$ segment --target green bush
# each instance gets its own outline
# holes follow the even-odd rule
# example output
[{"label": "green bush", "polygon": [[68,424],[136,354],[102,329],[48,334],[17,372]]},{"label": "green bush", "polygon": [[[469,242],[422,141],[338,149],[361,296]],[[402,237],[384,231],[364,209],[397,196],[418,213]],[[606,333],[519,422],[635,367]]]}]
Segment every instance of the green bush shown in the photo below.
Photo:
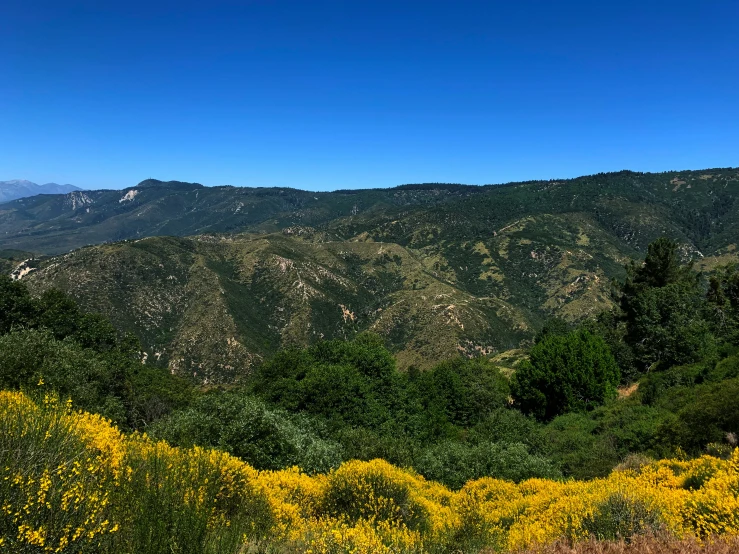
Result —
[{"label": "green bush", "polygon": [[487,364],[482,360],[470,360],[460,357],[441,363],[419,375],[416,381],[421,403],[427,411],[440,414],[450,423],[462,427],[470,427],[485,419],[494,410],[507,406],[510,390],[508,381],[498,369]]},{"label": "green bush", "polygon": [[151,435],[164,439],[174,445],[187,447],[195,445],[219,448],[237,456],[257,469],[279,469],[296,465],[308,473],[327,471],[339,465],[342,460],[341,448],[338,443],[318,437],[311,429],[311,423],[307,418],[291,416],[282,410],[270,408],[262,401],[254,397],[238,393],[214,393],[200,398],[192,407],[176,412],[152,425],[149,431]]},{"label": "green bush", "polygon": [[591,419],[595,423],[594,434],[606,438],[620,457],[624,457],[633,452],[644,452],[657,456],[663,456],[670,453],[661,450],[660,441],[657,431],[660,426],[672,421],[672,416],[668,411],[661,408],[641,404],[636,397],[614,401],[598,408],[589,414]]},{"label": "green bush", "polygon": [[631,498],[623,493],[616,493],[611,495],[597,507],[594,514],[585,518],[583,522],[583,529],[591,536],[598,540],[620,540],[629,541],[634,537],[640,535],[655,535],[665,526],[659,511],[648,506],[644,501]]},{"label": "green bush", "polygon": [[585,330],[578,330],[565,335],[547,335],[531,349],[530,360],[521,363],[512,378],[512,390],[516,405],[525,413],[530,413],[542,420],[549,420],[558,415],[567,412],[580,412],[592,409],[616,395],[616,387],[620,379],[619,368],[602,338]]},{"label": "green bush", "polygon": [[190,405],[198,395],[198,391],[193,384],[184,378],[172,374],[166,369],[138,363],[130,364],[127,374],[127,381],[130,388],[129,423],[133,429],[142,430],[146,428],[153,422],[164,417],[174,411],[184,409]]},{"label": "green bush", "polygon": [[713,382],[739,377],[739,355],[733,354],[720,361],[711,369],[706,377],[706,381],[715,381]]},{"label": "green bush", "polygon": [[547,456],[557,463],[566,477],[572,477],[578,479],[588,479],[605,476],[621,461],[621,457],[612,439],[607,435],[599,435],[595,432],[598,426],[587,414],[572,413],[559,416],[542,429],[542,439],[546,446],[545,452]]},{"label": "green bush", "polygon": [[602,336],[612,353],[621,371],[621,384],[627,385],[637,381],[642,374],[640,363],[637,359],[633,347],[625,339],[627,328],[619,308],[600,312],[594,319],[583,321],[581,327],[597,335]]},{"label": "green bush", "polygon": [[400,408],[404,380],[396,369],[394,360],[378,339],[371,335],[360,335],[353,341],[334,340],[322,342],[306,350],[290,350],[279,353],[261,367],[252,384],[253,391],[264,399],[290,411],[303,411],[323,417],[336,428],[348,425],[376,428],[391,419],[391,412]]},{"label": "green bush", "polygon": [[346,364],[336,365],[318,364],[313,366],[300,383],[300,409],[326,418],[339,424],[362,425],[372,427],[376,427],[389,418],[389,413],[372,389],[372,384],[367,377],[361,374],[356,367]]},{"label": "green bush", "polygon": [[125,374],[123,368],[113,360],[101,356],[89,349],[85,349],[71,340],[58,340],[47,330],[18,330],[0,337],[0,383],[3,388],[37,390],[40,384],[47,390],[57,391],[63,398],[72,398],[77,407],[101,414],[120,423],[127,420],[125,400],[128,395],[125,386]]},{"label": "green bush", "polygon": [[735,345],[739,342],[739,267],[735,264],[730,264],[717,270],[709,279],[709,286],[707,297],[709,306],[708,313],[708,318],[711,323],[715,334],[728,343]]},{"label": "green bush", "polygon": [[188,404],[194,393],[193,385],[169,373],[166,369],[141,364],[138,341],[131,335],[121,335],[106,318],[97,314],[84,313],[73,299],[58,290],[50,289],[37,298],[31,296],[25,284],[0,275],[0,385],[9,388],[23,388],[33,393],[40,381],[45,382],[44,391],[54,390],[64,397],[72,398],[76,406],[89,411],[103,414],[125,428],[143,429],[152,421]]},{"label": "green bush", "polygon": [[333,439],[340,443],[346,460],[358,460],[369,461],[375,459],[383,459],[399,467],[407,467],[412,466],[421,449],[421,442],[413,437],[399,431],[385,430],[385,432],[379,432],[363,427],[346,427],[339,430],[332,435]]},{"label": "green bush", "polygon": [[499,443],[481,442],[475,445],[456,442],[445,442],[424,450],[415,467],[426,478],[441,482],[455,489],[461,488],[467,481],[484,477],[491,477],[518,482],[532,477],[549,478],[559,478],[563,476],[558,468],[550,460],[540,456],[531,454],[526,446],[520,443]]},{"label": "green bush", "polygon": [[665,370],[651,372],[642,379],[639,385],[639,393],[643,402],[650,405],[656,404],[660,398],[664,396],[667,391],[675,387],[691,387],[701,383],[706,379],[713,364],[704,362],[671,367]]},{"label": "green bush", "polygon": [[24,283],[12,280],[6,275],[0,275],[0,334],[4,334],[9,332],[15,328],[26,328],[34,324],[36,320],[38,309],[35,302],[30,295]]},{"label": "green bush", "polygon": [[715,383],[709,383],[695,387],[683,398],[683,405],[677,411],[677,422],[671,429],[663,428],[663,435],[673,446],[679,446],[688,451],[696,454],[702,451],[707,444],[724,442],[728,433],[736,433],[739,428],[739,377]]},{"label": "green bush", "polygon": [[475,444],[481,442],[523,443],[534,453],[541,453],[545,447],[541,432],[542,425],[531,416],[527,416],[517,410],[508,408],[499,408],[491,413],[483,420],[474,427],[470,429],[467,438],[469,442]]}]

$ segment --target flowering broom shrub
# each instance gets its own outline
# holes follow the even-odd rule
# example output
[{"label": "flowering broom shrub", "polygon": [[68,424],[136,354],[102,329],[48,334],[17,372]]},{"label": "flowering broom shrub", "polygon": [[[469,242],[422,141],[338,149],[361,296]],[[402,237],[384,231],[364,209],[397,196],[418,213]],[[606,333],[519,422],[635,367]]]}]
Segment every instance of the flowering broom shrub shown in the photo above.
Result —
[{"label": "flowering broom shrub", "polygon": [[392,553],[512,551],[555,544],[586,544],[594,538],[631,541],[648,534],[703,541],[739,536],[739,448],[725,459],[708,456],[692,460],[664,460],[623,467],[606,478],[583,481],[531,479],[516,483],[487,477],[469,481],[458,492],[381,460],[348,462],[326,474],[309,475],[297,468],[275,471],[258,471],[228,453],[200,448],[177,448],[140,434],[125,435],[102,417],[73,411],[72,406],[49,397],[37,404],[19,392],[0,392],[0,551],[15,553],[121,553],[245,553],[249,552]]},{"label": "flowering broom shrub", "polygon": [[[21,393],[0,392],[0,547],[11,552],[96,552],[106,534],[117,532],[119,528],[112,515],[110,492],[113,487],[115,460],[118,454],[112,441],[109,445],[114,447],[93,448],[92,444],[105,442],[104,433],[94,433],[101,418],[85,414],[78,417],[66,415],[70,408],[49,397],[45,399],[43,407],[37,406]],[[109,430],[112,438],[121,438],[114,428],[103,425],[103,431]]]}]

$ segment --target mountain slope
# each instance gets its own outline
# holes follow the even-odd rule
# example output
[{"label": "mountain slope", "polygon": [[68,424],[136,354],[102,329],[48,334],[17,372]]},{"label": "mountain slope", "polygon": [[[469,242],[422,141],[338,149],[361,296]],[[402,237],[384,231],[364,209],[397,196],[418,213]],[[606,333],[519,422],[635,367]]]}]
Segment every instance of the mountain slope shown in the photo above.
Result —
[{"label": "mountain slope", "polygon": [[[623,277],[623,264],[641,256],[647,244],[664,233],[682,243],[684,255],[709,268],[736,260],[739,172],[731,169],[673,174],[638,174],[630,172],[585,177],[565,182],[536,182],[494,187],[421,185],[385,190],[317,194],[285,189],[212,189],[184,183],[147,183],[124,192],[86,192],[101,210],[108,209],[110,194],[118,205],[140,201],[133,211],[127,205],[95,224],[82,224],[80,233],[71,238],[101,236],[114,223],[131,233],[131,216],[142,221],[136,233],[149,231],[202,233],[188,237],[152,237],[84,248],[64,255],[34,261],[23,273],[31,286],[39,290],[54,285],[70,292],[87,308],[105,312],[122,328],[138,333],[150,357],[159,358],[173,370],[212,383],[234,381],[279,348],[369,330],[380,333],[397,354],[401,367],[424,367],[457,353],[497,353],[520,346],[552,314],[575,321],[610,307],[610,279]],[[22,245],[59,244],[66,232],[43,225],[68,225],[68,207],[39,227],[38,234],[15,235]],[[229,234],[212,232],[230,225],[250,228],[253,232]],[[52,197],[33,204],[39,213],[59,205]]]},{"label": "mountain slope", "polygon": [[367,231],[370,236],[417,246],[436,243],[442,230],[456,238],[472,239],[497,230],[528,215],[581,212],[591,214],[598,223],[640,250],[653,235],[668,231],[692,244],[697,249],[710,251],[735,241],[738,220],[739,170],[730,168],[653,174],[624,171],[561,181],[544,181],[480,187],[457,185],[408,185],[394,188],[318,193],[282,188],[204,187],[200,184],[148,180],[123,191],[78,191],[64,195],[31,197],[7,203],[0,207],[0,247],[56,254],[89,244],[152,236],[234,232],[273,232],[295,226],[310,226],[332,231],[345,240]]},{"label": "mountain slope", "polygon": [[479,299],[431,275],[417,258],[401,246],[362,242],[318,242],[278,234],[265,236],[199,237],[186,239],[158,238],[87,248],[46,261],[28,277],[33,288],[42,289],[52,285],[68,291],[88,307],[108,314],[124,328],[136,330],[152,356],[165,358],[171,369],[209,381],[229,381],[248,372],[252,365],[281,346],[310,343],[322,338],[345,337],[369,328],[385,336],[396,349],[404,366],[413,363],[423,366],[464,349],[490,350],[515,346],[525,337],[528,324],[524,316],[506,302],[495,298]]},{"label": "mountain slope", "polygon": [[69,184],[61,185],[54,183],[49,183],[41,185],[25,180],[12,180],[8,181],[0,181],[0,203],[6,202],[21,198],[44,194],[48,195],[59,194],[65,194],[74,191],[78,191],[82,189]]},{"label": "mountain slope", "polygon": [[6,248],[29,249],[46,254],[61,253],[84,245],[128,239],[168,235],[183,236],[202,233],[251,231],[270,232],[301,225],[320,226],[341,217],[361,213],[371,216],[388,215],[406,209],[418,209],[481,193],[484,189],[468,186],[447,186],[409,192],[393,190],[338,191],[330,193],[317,193],[284,188],[263,188],[207,187],[198,184],[147,180],[134,187],[121,191],[80,191],[60,196],[26,198],[0,206],[0,245]]}]

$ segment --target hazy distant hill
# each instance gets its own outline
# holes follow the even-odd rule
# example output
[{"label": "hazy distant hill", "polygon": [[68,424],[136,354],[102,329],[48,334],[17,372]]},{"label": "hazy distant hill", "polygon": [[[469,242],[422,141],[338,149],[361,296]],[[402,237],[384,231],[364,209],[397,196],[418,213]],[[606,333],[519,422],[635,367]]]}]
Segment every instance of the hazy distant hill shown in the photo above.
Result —
[{"label": "hazy distant hill", "polygon": [[69,184],[61,185],[54,183],[49,183],[41,185],[25,180],[11,180],[9,181],[0,181],[0,203],[41,194],[63,194],[82,189]]},{"label": "hazy distant hill", "polygon": [[[496,352],[520,346],[551,314],[577,320],[609,307],[610,279],[623,276],[623,263],[642,254],[648,242],[665,233],[682,243],[684,255],[708,267],[734,260],[739,237],[739,169],[715,169],[655,174],[623,172],[590,176],[566,181],[531,182],[498,186],[410,185],[391,189],[314,193],[290,189],[245,189],[147,181],[124,191],[91,191],[19,200],[0,207],[0,247],[54,253],[87,243],[135,239],[87,248],[31,263],[38,268],[24,276],[37,290],[53,285],[69,291],[89,309],[105,311],[120,327],[137,332],[150,355],[166,361],[172,370],[212,381],[229,381],[281,347],[370,329],[381,334],[398,355],[401,366],[425,366],[459,352]],[[185,238],[164,238],[151,235],[190,235]]]}]

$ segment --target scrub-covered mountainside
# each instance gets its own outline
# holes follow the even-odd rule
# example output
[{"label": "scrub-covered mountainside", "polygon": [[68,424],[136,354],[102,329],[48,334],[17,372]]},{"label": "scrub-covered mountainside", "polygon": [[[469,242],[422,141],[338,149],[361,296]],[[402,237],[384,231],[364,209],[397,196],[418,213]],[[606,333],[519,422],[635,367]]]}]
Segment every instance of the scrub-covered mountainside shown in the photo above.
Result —
[{"label": "scrub-covered mountainside", "polygon": [[[455,185],[409,185],[392,189],[316,193],[287,189],[243,189],[151,180],[124,191],[92,191],[19,200],[0,207],[0,248],[59,255],[28,260],[14,271],[38,291],[54,286],[71,293],[85,308],[105,313],[119,326],[138,335],[150,359],[159,359],[174,371],[210,382],[225,382],[240,377],[282,347],[312,343],[322,338],[349,337],[366,329],[380,334],[396,354],[400,366],[424,368],[460,352],[494,354],[523,346],[551,315],[577,321],[609,308],[611,279],[624,277],[624,263],[642,257],[648,243],[664,234],[679,241],[684,259],[693,258],[706,269],[734,260],[739,231],[739,168],[710,170],[646,174],[624,171],[565,180],[478,187]],[[66,253],[71,248],[98,243]]]}]

